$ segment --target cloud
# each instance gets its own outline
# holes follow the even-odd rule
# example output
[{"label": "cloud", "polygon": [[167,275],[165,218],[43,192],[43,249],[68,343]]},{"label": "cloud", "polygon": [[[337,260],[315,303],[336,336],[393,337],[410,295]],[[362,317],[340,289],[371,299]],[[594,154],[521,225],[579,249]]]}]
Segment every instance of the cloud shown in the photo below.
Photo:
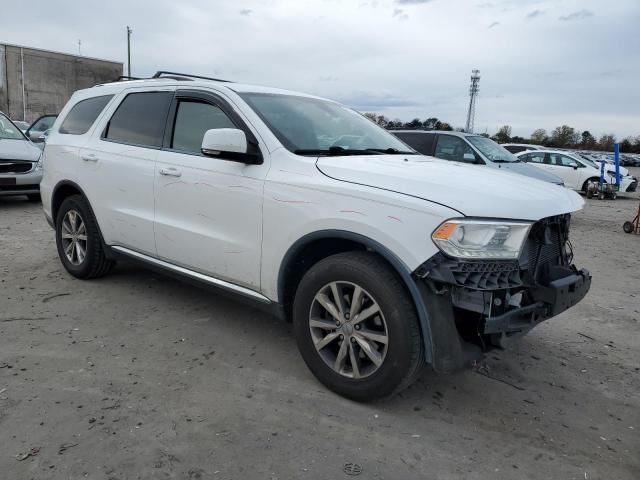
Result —
[{"label": "cloud", "polygon": [[404,21],[408,19],[408,15],[405,13],[403,9],[399,8],[395,8],[392,13],[392,17],[397,18],[402,21]]},{"label": "cloud", "polygon": [[420,4],[424,4],[432,1],[434,0],[394,0],[396,1],[396,3],[405,5]]},{"label": "cloud", "polygon": [[536,9],[527,14],[525,18],[529,20],[539,17],[545,14],[545,11],[540,10]]},{"label": "cloud", "polygon": [[492,29],[500,25],[500,22],[496,21],[495,21],[489,25],[488,28],[488,29]]},{"label": "cloud", "polygon": [[591,10],[583,9],[569,14],[565,16],[560,16],[558,20],[565,21],[582,20],[594,16],[594,14]]},{"label": "cloud", "polygon": [[340,99],[341,102],[359,111],[384,110],[396,107],[413,107],[417,106],[416,102],[390,94],[386,94],[373,92],[357,92],[351,95]]},{"label": "cloud", "polygon": [[241,11],[240,9],[240,14],[246,16],[250,15],[253,11],[250,9],[242,9]]}]

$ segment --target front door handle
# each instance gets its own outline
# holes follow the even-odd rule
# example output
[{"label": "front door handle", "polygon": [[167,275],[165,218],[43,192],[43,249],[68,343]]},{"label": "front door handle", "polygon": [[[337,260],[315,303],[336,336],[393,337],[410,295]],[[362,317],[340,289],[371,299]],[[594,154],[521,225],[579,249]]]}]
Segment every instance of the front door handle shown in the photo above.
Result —
[{"label": "front door handle", "polygon": [[88,162],[97,162],[98,160],[98,158],[93,154],[89,154],[87,155],[82,155],[81,158],[83,161]]},{"label": "front door handle", "polygon": [[160,174],[164,176],[181,177],[182,173],[181,171],[175,168],[161,168],[159,171]]}]

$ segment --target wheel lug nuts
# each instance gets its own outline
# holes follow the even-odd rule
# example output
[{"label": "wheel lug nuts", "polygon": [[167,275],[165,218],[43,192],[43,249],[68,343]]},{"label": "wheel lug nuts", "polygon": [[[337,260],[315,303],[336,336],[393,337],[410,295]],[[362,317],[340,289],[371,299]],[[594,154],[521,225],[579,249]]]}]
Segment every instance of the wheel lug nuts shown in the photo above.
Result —
[{"label": "wheel lug nuts", "polygon": [[344,335],[342,334],[340,334],[339,339],[342,340],[344,339]]},{"label": "wheel lug nuts", "polygon": [[356,341],[355,337],[351,337],[351,342],[353,343],[357,342]]},{"label": "wheel lug nuts", "polygon": [[357,330],[360,330],[360,325],[355,325],[355,327],[353,327]]},{"label": "wheel lug nuts", "polygon": [[341,324],[339,321],[336,321],[336,325],[338,328]]}]

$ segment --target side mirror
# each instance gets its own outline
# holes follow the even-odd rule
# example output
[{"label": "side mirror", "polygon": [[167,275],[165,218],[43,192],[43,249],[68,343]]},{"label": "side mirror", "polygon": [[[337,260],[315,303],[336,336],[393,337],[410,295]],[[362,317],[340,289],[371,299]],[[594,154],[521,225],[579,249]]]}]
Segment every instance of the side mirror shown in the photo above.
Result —
[{"label": "side mirror", "polygon": [[463,156],[463,161],[469,163],[476,163],[476,156],[472,153],[464,153]]},{"label": "side mirror", "polygon": [[[232,128],[208,129],[204,135],[201,146],[202,155],[250,164],[257,164],[262,163],[262,158],[257,147],[248,144],[244,131]],[[250,150],[257,150],[258,153],[251,152]]]},{"label": "side mirror", "polygon": [[576,162],[572,162],[568,165],[574,169],[577,169],[578,168],[578,164]]}]

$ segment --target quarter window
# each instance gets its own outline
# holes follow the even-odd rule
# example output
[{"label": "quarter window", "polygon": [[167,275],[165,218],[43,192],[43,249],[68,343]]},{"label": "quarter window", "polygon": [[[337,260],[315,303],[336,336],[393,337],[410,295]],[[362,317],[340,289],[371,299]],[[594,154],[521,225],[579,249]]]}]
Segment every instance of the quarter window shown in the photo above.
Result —
[{"label": "quarter window", "polygon": [[203,138],[206,131],[211,129],[228,128],[237,128],[229,118],[218,106],[207,103],[192,101],[180,101],[178,105],[171,147],[173,149],[195,154],[201,154],[201,147]]},{"label": "quarter window", "polygon": [[[113,95],[107,95],[103,96],[95,97],[80,101],[71,109],[60,127],[59,132],[63,134],[69,134],[80,135],[86,133],[91,127],[108,102],[113,98]],[[32,129],[36,130],[35,125]]]},{"label": "quarter window", "polygon": [[169,105],[173,96],[173,92],[152,92],[132,93],[126,96],[108,123],[102,138],[112,141],[142,146],[155,147],[161,147]]}]

